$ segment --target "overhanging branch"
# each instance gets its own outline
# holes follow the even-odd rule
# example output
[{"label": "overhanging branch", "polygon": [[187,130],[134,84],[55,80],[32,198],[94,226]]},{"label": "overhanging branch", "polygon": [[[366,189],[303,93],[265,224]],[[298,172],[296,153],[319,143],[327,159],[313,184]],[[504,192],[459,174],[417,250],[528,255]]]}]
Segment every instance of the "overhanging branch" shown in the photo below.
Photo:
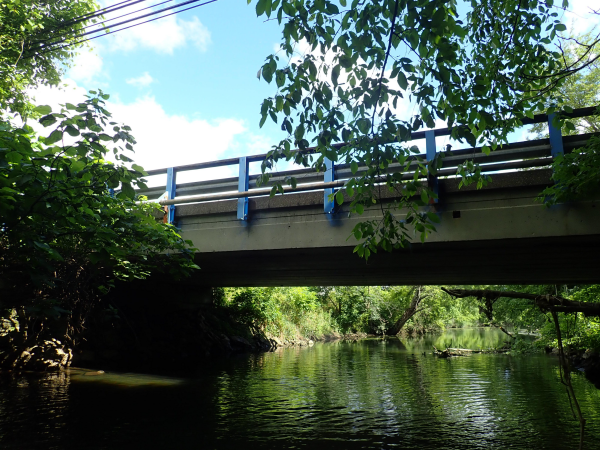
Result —
[{"label": "overhanging branch", "polygon": [[581,312],[587,316],[591,316],[600,317],[600,303],[591,303],[572,301],[556,295],[540,295],[511,291],[503,291],[483,289],[450,289],[442,288],[443,291],[456,298],[475,297],[479,299],[497,299],[502,297],[506,298],[523,299],[532,301],[532,303],[544,310],[567,313]]}]

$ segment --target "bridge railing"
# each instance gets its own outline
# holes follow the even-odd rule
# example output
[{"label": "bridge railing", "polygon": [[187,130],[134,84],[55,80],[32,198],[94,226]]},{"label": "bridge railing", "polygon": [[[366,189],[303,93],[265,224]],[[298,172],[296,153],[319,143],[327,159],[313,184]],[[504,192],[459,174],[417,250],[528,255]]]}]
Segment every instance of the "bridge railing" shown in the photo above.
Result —
[{"label": "bridge railing", "polygon": [[[284,187],[285,192],[300,192],[314,190],[324,190],[324,212],[333,213],[335,205],[329,198],[336,188],[341,188],[352,177],[363,174],[367,169],[364,165],[360,165],[356,174],[352,173],[350,164],[338,164],[326,159],[324,172],[317,172],[311,168],[272,172],[270,182],[261,188],[257,186],[258,174],[250,176],[249,163],[263,161],[267,155],[260,154],[147,171],[148,176],[167,175],[166,185],[140,190],[139,194],[145,195],[151,200],[157,200],[166,207],[166,220],[170,223],[174,222],[176,204],[197,203],[230,199],[238,199],[237,217],[241,220],[248,220],[248,197],[269,195],[273,184],[283,182],[288,176],[294,176],[297,181],[297,187]],[[547,167],[557,155],[583,146],[593,134],[562,136],[561,130],[553,125],[554,115],[538,115],[531,119],[523,120],[523,125],[547,122],[549,130],[549,138],[507,144],[488,154],[480,147],[461,149],[446,152],[436,172],[428,176],[429,183],[436,189],[438,177],[454,176],[458,166],[470,160],[480,164],[482,172],[486,173],[531,168]],[[239,175],[234,177],[177,184],[177,173],[222,167],[237,166]],[[411,133],[411,141],[425,139],[426,153],[412,156],[415,166],[418,160],[432,161],[437,156],[436,138],[450,135],[452,129],[446,128]],[[596,107],[578,109],[565,116],[573,118],[595,115]],[[405,166],[393,162],[387,169],[388,174],[403,170]],[[408,179],[412,178],[414,174],[409,171],[402,176]]]}]

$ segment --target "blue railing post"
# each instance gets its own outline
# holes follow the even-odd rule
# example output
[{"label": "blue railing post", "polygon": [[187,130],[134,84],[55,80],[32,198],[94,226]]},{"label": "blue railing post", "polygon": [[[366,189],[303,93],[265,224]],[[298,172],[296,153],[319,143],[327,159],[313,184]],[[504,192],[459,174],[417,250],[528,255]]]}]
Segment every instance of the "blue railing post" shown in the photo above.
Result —
[{"label": "blue railing post", "polygon": [[[435,134],[434,130],[425,131],[426,147],[426,159],[429,163],[435,160],[436,156],[436,147]],[[430,188],[435,192],[436,196],[440,195],[439,194],[438,183],[438,179],[437,175],[432,174],[428,165],[428,183]],[[439,197],[434,199],[430,199],[430,203],[438,203]]]},{"label": "blue railing post", "polygon": [[[330,200],[330,196],[334,193],[334,188],[324,189],[324,212],[328,214],[333,214],[335,207],[335,199]],[[331,182],[335,181],[335,167],[334,162],[328,159],[329,158],[324,158],[325,169],[324,178],[324,182]]]},{"label": "blue railing post", "polygon": [[[239,157],[239,169],[238,188],[238,192],[245,192],[249,190],[249,163],[246,157]],[[248,220],[248,197],[238,198],[237,217],[239,220],[246,221]]]},{"label": "blue railing post", "polygon": [[551,156],[554,158],[560,155],[564,154],[563,141],[562,136],[561,129],[554,126],[552,123],[557,114],[553,113],[548,116],[548,125],[550,142],[551,150]]},{"label": "blue railing post", "polygon": [[[175,168],[167,168],[167,175],[166,190],[168,199],[174,199],[176,196],[176,172]],[[167,223],[172,224],[174,223],[175,213],[175,205],[168,205],[166,209],[167,217]]]}]

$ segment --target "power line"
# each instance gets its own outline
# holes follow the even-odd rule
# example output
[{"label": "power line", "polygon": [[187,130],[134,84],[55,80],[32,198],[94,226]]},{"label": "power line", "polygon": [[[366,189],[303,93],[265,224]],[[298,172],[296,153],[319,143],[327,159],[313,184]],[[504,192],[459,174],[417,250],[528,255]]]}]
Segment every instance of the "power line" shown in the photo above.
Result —
[{"label": "power line", "polygon": [[90,13],[85,14],[81,16],[75,18],[62,24],[60,28],[72,25],[80,22],[89,20],[96,17],[128,7],[132,6],[138,3],[147,1],[149,0],[126,0],[111,6],[106,7]]},{"label": "power line", "polygon": [[[74,42],[61,46],[55,45],[66,41],[66,39],[44,46],[37,47],[43,51],[37,52],[37,56],[42,55],[55,50],[60,50],[105,36],[132,28],[170,16],[179,13],[183,12],[213,3],[219,0],[210,0],[203,3],[191,6],[191,7],[176,11],[139,23],[135,24],[115,30],[107,32],[103,34]],[[132,22],[147,17],[193,3],[195,3],[202,0],[189,0],[180,4],[138,17],[112,25],[117,26]],[[82,37],[86,35],[93,34],[103,30],[97,30],[82,34],[77,37]],[[36,55],[31,54],[23,58],[26,59],[30,58]]]},{"label": "power line", "polygon": [[[100,27],[104,24],[118,19],[124,17],[149,9],[151,9],[164,4],[175,0],[165,0],[160,3],[156,4],[127,13],[122,15],[84,26],[79,31],[85,30],[92,27]],[[47,39],[43,39],[38,41],[34,41],[33,44],[43,43],[61,37],[61,34],[56,36],[48,37]],[[131,6],[142,1],[148,1],[146,0],[139,0],[129,4],[117,9]],[[79,16],[83,19],[77,20],[71,23],[76,23],[87,20],[91,18],[83,18],[85,16]],[[52,42],[50,45],[54,45],[66,41],[66,39],[61,40]],[[90,33],[98,32],[104,30],[101,28]],[[63,37],[68,33],[63,33]],[[174,5],[175,8],[178,5]],[[113,25],[118,26],[119,24]],[[59,27],[63,28],[64,26]]]}]

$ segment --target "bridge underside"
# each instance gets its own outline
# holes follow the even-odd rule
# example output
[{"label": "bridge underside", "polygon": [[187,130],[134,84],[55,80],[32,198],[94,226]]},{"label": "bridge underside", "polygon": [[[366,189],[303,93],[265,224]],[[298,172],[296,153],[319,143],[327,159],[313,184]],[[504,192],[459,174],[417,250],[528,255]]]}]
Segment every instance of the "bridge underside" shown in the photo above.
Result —
[{"label": "bridge underside", "polygon": [[353,253],[353,247],[341,247],[230,252],[222,253],[198,254],[196,259],[202,270],[188,283],[203,286],[290,286],[335,285],[492,284],[519,284],[592,283],[600,281],[600,236],[579,236],[566,238],[513,239],[463,242],[445,242],[418,244],[391,253],[381,252],[373,256],[366,262]]},{"label": "bridge underside", "polygon": [[186,283],[197,286],[272,286],[449,284],[507,284],[600,283],[600,201],[592,200],[546,208],[534,199],[550,181],[550,171],[539,170],[494,175],[492,185],[478,191],[471,186],[459,190],[456,179],[440,180],[440,203],[430,208],[440,216],[441,222],[425,242],[389,253],[381,251],[366,261],[353,253],[354,238],[347,239],[357,222],[382,217],[379,209],[367,210],[363,216],[350,216],[342,210],[330,216],[323,213],[323,193],[289,194],[280,197],[251,199],[249,222],[236,220],[236,201],[178,206],[176,212],[184,238],[192,240],[198,249],[196,260],[201,269]]}]

